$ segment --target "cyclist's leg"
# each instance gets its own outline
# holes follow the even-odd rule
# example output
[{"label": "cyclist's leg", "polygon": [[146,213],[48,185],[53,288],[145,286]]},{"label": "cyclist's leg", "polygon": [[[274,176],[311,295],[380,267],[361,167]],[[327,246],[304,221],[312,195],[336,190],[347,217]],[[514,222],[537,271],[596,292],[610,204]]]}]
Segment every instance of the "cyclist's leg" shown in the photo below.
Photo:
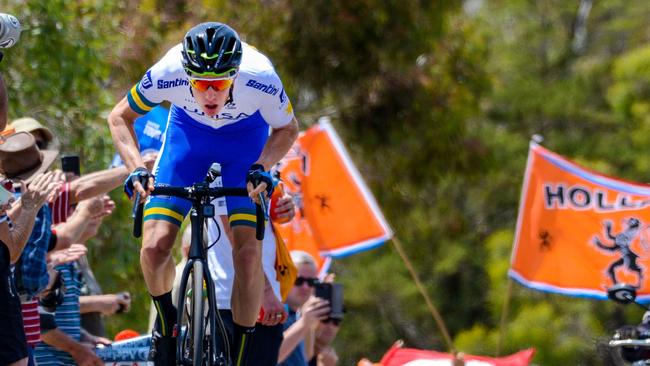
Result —
[{"label": "cyclist's leg", "polygon": [[[175,268],[171,253],[178,230],[191,205],[187,200],[171,197],[151,197],[145,206],[144,214],[143,243],[141,251],[141,265],[147,287],[152,297],[158,314],[157,321],[157,331],[161,333],[160,347],[167,348],[174,343],[167,338],[172,336],[173,327],[176,321],[176,310],[172,303],[171,293],[175,272]],[[156,184],[187,186],[203,179],[212,161],[205,149],[198,148],[190,149],[191,146],[207,146],[210,135],[191,125],[177,122],[170,117],[164,143],[154,169]],[[176,351],[173,345],[167,352]],[[173,354],[170,361],[174,363]]]},{"label": "cyclist's leg", "polygon": [[235,273],[233,283],[231,302],[231,307],[233,315],[234,341],[233,340],[232,361],[234,366],[248,365],[246,359],[250,353],[257,316],[261,307],[264,283],[261,255],[262,251],[261,243],[255,238],[255,216],[248,213],[243,213],[235,208],[235,214],[230,215],[230,223],[233,235],[233,261]]},{"label": "cyclist's leg", "polygon": [[[233,251],[234,277],[231,301],[231,307],[233,315],[234,331],[233,366],[245,365],[245,356],[249,353],[250,341],[261,305],[263,288],[264,283],[261,257],[262,253],[261,243],[255,237],[255,206],[248,197],[226,197],[230,225],[233,236]],[[232,128],[246,126],[246,131],[232,131],[224,147],[225,151],[237,152],[230,155],[227,162],[222,162],[222,173],[223,185],[227,187],[245,187],[245,179],[249,168],[259,157],[268,136],[268,126],[261,120],[250,119],[245,125],[236,126]],[[224,129],[225,134],[229,129]]]},{"label": "cyclist's leg", "polygon": [[[255,238],[256,226],[255,206],[249,197],[226,197],[229,220],[233,237],[233,251],[234,277],[231,301],[231,307],[233,314],[233,319],[236,324],[248,327],[254,327],[261,304],[263,287],[262,250],[261,242]],[[249,167],[244,164],[233,166],[229,164],[222,166],[224,186],[245,186],[245,177]]]}]

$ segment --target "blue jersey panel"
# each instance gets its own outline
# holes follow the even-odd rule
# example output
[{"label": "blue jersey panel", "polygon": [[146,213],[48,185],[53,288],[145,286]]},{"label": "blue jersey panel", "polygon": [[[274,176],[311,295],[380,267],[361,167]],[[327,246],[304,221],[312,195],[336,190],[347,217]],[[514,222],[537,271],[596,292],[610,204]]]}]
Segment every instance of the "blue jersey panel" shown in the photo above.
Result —
[{"label": "blue jersey panel", "polygon": [[[209,127],[194,120],[182,109],[173,105],[170,112],[170,116],[164,143],[154,172],[157,184],[180,186],[187,186],[204,179],[211,164],[217,161],[222,167],[223,185],[229,187],[245,187],[246,175],[250,166],[258,159],[269,135],[269,126],[258,112],[236,123],[217,129]],[[161,219],[180,225],[192,205],[188,200],[170,197],[152,197],[147,204],[145,210],[145,219]],[[227,206],[232,225],[254,225],[254,205],[248,197],[226,197]]]}]

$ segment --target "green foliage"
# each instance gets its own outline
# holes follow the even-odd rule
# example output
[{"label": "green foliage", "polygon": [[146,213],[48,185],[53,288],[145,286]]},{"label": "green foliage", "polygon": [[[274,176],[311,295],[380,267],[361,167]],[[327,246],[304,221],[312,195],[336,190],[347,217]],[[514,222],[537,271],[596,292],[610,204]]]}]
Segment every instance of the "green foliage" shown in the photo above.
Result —
[{"label": "green foliage", "polygon": [[[575,44],[579,2],[552,0],[383,1],[191,0],[120,2],[104,0],[67,1],[11,0],[2,10],[16,14],[25,27],[19,44],[7,51],[0,67],[9,86],[10,118],[31,115],[53,128],[61,141],[62,151],[81,154],[85,173],[106,167],[114,152],[105,119],[111,108],[157,59],[181,39],[185,31],[198,22],[212,20],[228,22],[249,42],[272,58],[303,126],[314,124],[320,115],[329,115],[365,179],[370,186],[432,300],[444,318],[459,351],[493,356],[499,343],[501,314],[508,289],[507,274],[529,138],[535,133],[544,136],[546,146],[593,169],[632,180],[647,181],[650,128],[649,112],[650,56],[646,27],[650,9],[644,0],[607,0],[594,2],[586,20],[584,43]],[[377,360],[396,339],[403,338],[408,346],[445,350],[445,343],[398,253],[388,244],[382,248],[335,261],[333,269],[346,287],[346,319],[335,344],[343,365],[354,365],[362,356]],[[598,302],[535,292],[513,285],[502,354],[535,346],[537,365],[605,364],[596,352],[595,339],[605,337],[623,323],[638,322],[639,311]],[[139,270],[139,243],[130,236],[129,202],[118,192],[113,193],[119,206],[90,246],[91,263],[106,292],[129,290],[134,299],[132,312],[108,319],[110,334],[127,327],[145,331],[149,300]]]}]

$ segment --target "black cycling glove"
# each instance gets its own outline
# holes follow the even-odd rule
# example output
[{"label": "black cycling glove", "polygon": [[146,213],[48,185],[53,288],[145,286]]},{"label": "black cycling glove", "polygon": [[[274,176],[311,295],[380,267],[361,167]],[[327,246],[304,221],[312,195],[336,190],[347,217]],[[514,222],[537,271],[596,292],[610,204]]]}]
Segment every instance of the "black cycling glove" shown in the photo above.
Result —
[{"label": "black cycling glove", "polygon": [[127,177],[124,183],[124,191],[130,199],[133,197],[134,189],[134,182],[140,182],[143,188],[147,189],[149,178],[154,176],[144,167],[138,167]]},{"label": "black cycling glove", "polygon": [[269,172],[266,172],[263,165],[259,164],[253,164],[249,169],[246,181],[252,183],[254,187],[256,187],[263,182],[267,184],[266,191],[267,193],[267,197],[270,197],[274,189],[275,185],[275,181]]}]

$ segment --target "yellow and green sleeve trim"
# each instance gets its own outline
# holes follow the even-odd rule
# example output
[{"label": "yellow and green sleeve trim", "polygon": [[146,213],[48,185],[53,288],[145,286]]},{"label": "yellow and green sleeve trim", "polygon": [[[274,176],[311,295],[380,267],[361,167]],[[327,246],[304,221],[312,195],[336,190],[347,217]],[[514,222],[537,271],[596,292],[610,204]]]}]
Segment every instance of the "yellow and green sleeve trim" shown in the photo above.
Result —
[{"label": "yellow and green sleeve trim", "polygon": [[173,205],[160,202],[151,202],[145,206],[144,215],[144,221],[151,220],[161,220],[169,222],[174,224],[180,227],[184,219],[186,214],[185,210],[178,208]]},{"label": "yellow and green sleeve trim", "polygon": [[239,225],[242,225],[251,227],[256,228],[256,218],[255,209],[242,208],[240,209],[233,209],[229,214],[229,222],[231,227]]},{"label": "yellow and green sleeve trim", "polygon": [[150,111],[159,104],[150,101],[140,92],[139,87],[140,83],[138,83],[132,87],[127,94],[127,99],[130,107],[136,112],[143,115]]}]

